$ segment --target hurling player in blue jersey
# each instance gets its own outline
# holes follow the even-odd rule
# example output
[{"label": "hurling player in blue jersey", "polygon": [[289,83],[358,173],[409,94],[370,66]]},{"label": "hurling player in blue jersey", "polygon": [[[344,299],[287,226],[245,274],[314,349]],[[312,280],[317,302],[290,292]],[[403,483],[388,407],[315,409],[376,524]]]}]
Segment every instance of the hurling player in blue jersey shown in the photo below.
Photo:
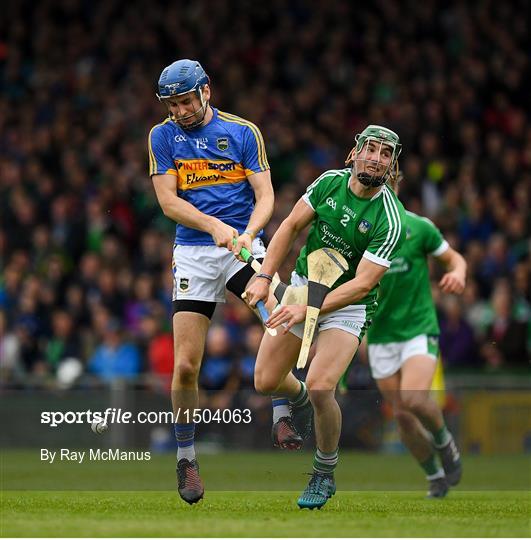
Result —
[{"label": "hurling player in blue jersey", "polygon": [[208,77],[198,61],[184,59],[173,63],[162,71],[158,84],[158,98],[168,109],[168,118],[151,129],[148,144],[151,176],[159,203],[165,215],[177,223],[173,254],[174,292],[173,296],[174,370],[172,382],[172,404],[176,419],[175,430],[178,447],[177,472],[179,495],[191,505],[202,498],[204,491],[194,450],[195,428],[193,410],[198,407],[198,378],[208,328],[217,303],[225,301],[226,288],[239,298],[254,273],[250,267],[236,258],[243,245],[258,259],[264,258],[265,249],[261,240],[262,230],[273,214],[274,196],[263,138],[258,128],[247,120],[218,110],[210,105],[211,90]]}]

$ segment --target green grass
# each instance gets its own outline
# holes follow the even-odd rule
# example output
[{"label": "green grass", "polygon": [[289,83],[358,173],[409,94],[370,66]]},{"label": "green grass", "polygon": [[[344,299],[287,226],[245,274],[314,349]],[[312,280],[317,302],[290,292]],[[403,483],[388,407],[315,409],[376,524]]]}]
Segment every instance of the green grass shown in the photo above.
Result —
[{"label": "green grass", "polygon": [[372,455],[343,452],[337,474],[338,492],[321,511],[300,511],[295,502],[308,477],[303,474],[310,469],[311,453],[232,453],[200,456],[201,470],[207,489],[204,501],[191,507],[181,501],[174,489],[174,456],[154,456],[150,462],[41,464],[36,451],[2,452],[2,486],[0,532],[1,536],[120,536],[191,537],[239,536],[254,537],[310,536],[319,537],[348,536],[530,536],[529,458],[525,456],[489,457],[479,456],[465,458],[465,474],[462,484],[444,500],[425,500],[425,482],[415,463],[407,456]]},{"label": "green grass", "polygon": [[444,501],[425,501],[421,492],[340,492],[320,511],[299,510],[295,504],[297,492],[208,492],[204,501],[191,507],[182,503],[175,493],[167,492],[4,492],[2,503],[2,536],[133,536],[192,537],[241,536],[248,537],[315,536],[319,537],[348,536],[523,536],[529,536],[529,501],[524,493],[512,492],[456,492]]}]

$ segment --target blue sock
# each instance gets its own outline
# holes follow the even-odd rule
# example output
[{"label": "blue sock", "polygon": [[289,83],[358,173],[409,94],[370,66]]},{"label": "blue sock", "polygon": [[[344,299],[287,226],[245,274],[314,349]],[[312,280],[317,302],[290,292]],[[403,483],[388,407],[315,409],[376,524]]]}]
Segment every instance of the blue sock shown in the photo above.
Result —
[{"label": "blue sock", "polygon": [[195,457],[194,439],[195,435],[195,423],[182,423],[174,424],[175,434],[178,446],[177,457],[177,461],[184,458],[192,461]]}]

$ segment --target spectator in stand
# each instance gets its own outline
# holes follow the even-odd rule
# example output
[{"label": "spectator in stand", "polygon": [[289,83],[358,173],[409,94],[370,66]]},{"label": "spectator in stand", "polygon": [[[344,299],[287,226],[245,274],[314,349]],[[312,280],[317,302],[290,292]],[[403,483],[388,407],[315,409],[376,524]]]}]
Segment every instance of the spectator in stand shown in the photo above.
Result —
[{"label": "spectator in stand", "polygon": [[489,238],[486,254],[477,272],[483,283],[492,284],[498,278],[507,278],[511,273],[514,263],[509,254],[505,237],[501,233],[496,233]]},{"label": "spectator in stand", "polygon": [[52,334],[47,343],[44,353],[47,366],[50,371],[55,372],[59,363],[66,358],[73,358],[80,359],[82,351],[80,340],[78,333],[74,331],[73,321],[69,314],[63,310],[56,310],[51,314],[52,322]]},{"label": "spectator in stand", "polygon": [[25,374],[44,375],[46,372],[46,366],[39,346],[38,331],[38,327],[35,318],[27,315],[21,315],[15,323],[15,335],[19,345],[20,363]]},{"label": "spectator in stand", "polygon": [[165,268],[162,262],[162,258],[164,251],[161,236],[157,230],[153,229],[149,229],[143,233],[141,239],[141,248],[136,255],[135,268],[136,272],[144,272],[152,274],[160,274]]},{"label": "spectator in stand", "polygon": [[22,285],[23,277],[13,265],[8,265],[5,269],[2,280],[0,283],[0,307],[6,310],[7,315],[12,319],[18,312],[18,307],[19,295]]},{"label": "spectator in stand", "polygon": [[199,380],[202,388],[208,391],[218,392],[226,389],[234,372],[234,363],[231,348],[230,338],[228,332],[224,326],[213,325],[209,331],[207,337],[205,357],[202,363]]},{"label": "spectator in stand", "polygon": [[146,347],[144,353],[148,360],[148,372],[158,376],[166,383],[165,385],[169,391],[173,369],[173,340],[171,332],[162,330],[159,318],[152,314],[148,314],[141,319],[140,331]]},{"label": "spectator in stand", "polygon": [[485,206],[484,199],[480,196],[475,195],[468,204],[468,212],[463,215],[459,228],[459,234],[463,243],[466,244],[470,241],[477,240],[483,243],[487,242],[494,230],[494,225],[491,217]]},{"label": "spectator in stand", "polygon": [[97,288],[98,301],[110,311],[112,315],[118,319],[122,317],[124,313],[125,298],[118,289],[117,277],[116,273],[110,268],[103,268],[98,277],[98,290]]},{"label": "spectator in stand", "polygon": [[104,332],[103,343],[97,347],[93,355],[88,362],[88,367],[89,371],[97,375],[103,380],[107,382],[111,382],[117,379],[130,379],[139,374],[141,365],[139,352],[137,346],[126,341],[123,335],[121,326],[118,320],[112,319],[107,322]]},{"label": "spectator in stand", "polygon": [[154,285],[153,280],[150,275],[144,273],[139,275],[134,282],[132,295],[133,299],[126,302],[124,315],[126,323],[126,327],[129,332],[134,335],[139,331],[142,318],[150,313],[153,309],[154,300],[153,291]]},{"label": "spectator in stand", "polygon": [[20,342],[18,337],[15,332],[6,330],[8,329],[7,319],[5,311],[0,310],[0,381],[3,383],[9,383],[9,381],[21,371],[21,359]]},{"label": "spectator in stand", "polygon": [[77,283],[74,280],[66,289],[63,307],[72,319],[74,326],[78,332],[82,332],[86,331],[90,324],[90,320],[89,315],[85,291],[81,284]]},{"label": "spectator in stand", "polygon": [[530,352],[528,346],[528,321],[520,321],[515,318],[512,312],[512,300],[510,290],[506,282],[501,281],[493,292],[491,301],[494,314],[493,320],[487,329],[485,342],[481,349],[481,353],[488,369],[495,370],[503,367],[520,368],[524,369],[530,367]]},{"label": "spectator in stand", "polygon": [[[237,363],[237,368],[240,384],[240,389],[254,389],[254,370],[256,359],[256,357],[264,331],[261,325],[253,324],[246,328],[243,353]],[[269,404],[269,400],[266,400]]]},{"label": "spectator in stand", "polygon": [[520,321],[527,322],[531,322],[531,308],[530,279],[530,269],[528,261],[522,261],[515,266],[514,273],[514,287],[513,310],[516,319]]},{"label": "spectator in stand", "polygon": [[441,355],[445,366],[449,368],[465,368],[476,367],[478,363],[476,348],[476,344],[472,328],[463,316],[461,305],[459,299],[453,296],[446,296],[443,300],[443,309],[444,309],[440,323],[441,330],[440,345]]},{"label": "spectator in stand", "polygon": [[[197,0],[189,10],[155,0],[97,2],[88,10],[83,2],[40,0],[36,10],[28,0],[6,3],[0,34],[0,95],[0,308],[6,312],[6,335],[24,334],[24,351],[35,349],[35,359],[42,359],[52,337],[50,314],[65,308],[81,330],[85,363],[101,343],[100,326],[107,316],[98,303],[104,301],[120,320],[139,274],[147,273],[153,281],[153,295],[163,302],[170,322],[172,278],[167,248],[174,224],[161,213],[146,174],[145,126],[158,122],[161,110],[153,100],[153,58],[164,58],[169,50],[185,50],[188,57],[207,58],[218,101],[232,112],[259,125],[267,145],[276,195],[275,212],[266,229],[269,239],[320,168],[341,167],[341,151],[360,127],[369,123],[387,124],[401,135],[407,151],[402,199],[406,208],[424,216],[430,212],[446,238],[458,236],[455,247],[466,255],[471,280],[478,284],[472,304],[466,303],[467,317],[484,311],[499,271],[508,278],[516,321],[529,321],[529,253],[531,162],[531,117],[528,105],[531,74],[526,22],[527,2],[428,2],[408,13],[407,24],[397,26],[395,2],[380,2],[374,5],[339,2],[282,5],[278,0],[260,5],[234,0],[229,11],[224,3]],[[232,343],[242,344],[252,319],[230,306],[216,314],[216,323],[229,329]],[[37,326],[27,319],[26,283],[35,308]],[[489,320],[474,328],[480,350]],[[171,21],[179,18],[187,30],[176,33]],[[294,265],[294,254],[286,260],[280,275]],[[364,20],[364,32],[356,32],[353,20]],[[452,345],[443,323],[441,341]],[[321,40],[329,28],[334,28],[333,40]],[[30,372],[37,361],[24,354]],[[222,39],[228,28],[237,30],[230,39]],[[142,35],[140,40],[124,40],[125,35]],[[388,59],[388,68],[381,70],[382,54]],[[192,40],[190,35],[200,32],[204,39]]]}]

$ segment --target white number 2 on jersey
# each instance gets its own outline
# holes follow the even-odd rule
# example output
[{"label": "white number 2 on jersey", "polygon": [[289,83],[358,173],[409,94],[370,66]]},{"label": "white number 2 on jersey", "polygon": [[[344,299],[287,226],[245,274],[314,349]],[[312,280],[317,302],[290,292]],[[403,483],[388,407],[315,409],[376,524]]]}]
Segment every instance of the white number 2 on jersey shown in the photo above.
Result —
[{"label": "white number 2 on jersey", "polygon": [[350,219],[350,216],[347,214],[343,214],[343,216],[340,222],[344,227],[346,227]]}]

